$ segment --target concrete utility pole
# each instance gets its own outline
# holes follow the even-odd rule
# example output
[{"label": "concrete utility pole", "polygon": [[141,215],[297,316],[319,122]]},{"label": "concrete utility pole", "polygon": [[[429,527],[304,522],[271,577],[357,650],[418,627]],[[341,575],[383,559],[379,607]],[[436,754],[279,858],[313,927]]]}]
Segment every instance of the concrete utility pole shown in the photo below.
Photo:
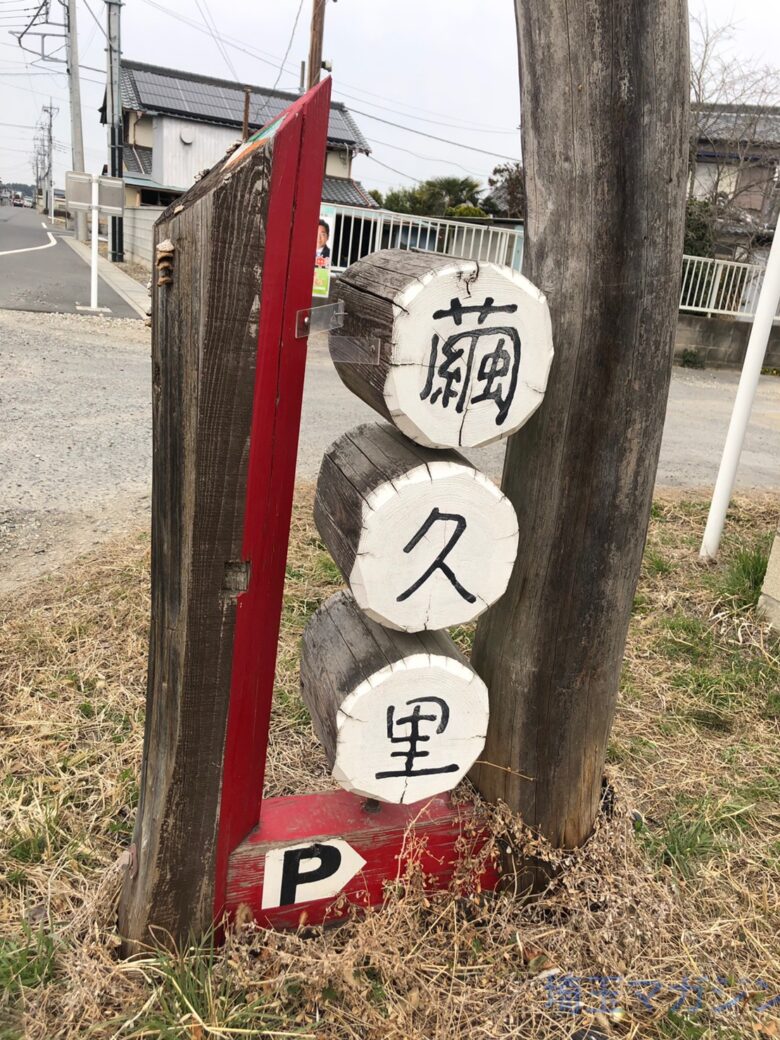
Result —
[{"label": "concrete utility pole", "polygon": [[716,559],[728,508],[733,491],[738,466],[772,327],[780,299],[780,234],[775,232],[756,309],[723,453],[699,556],[704,559]]},{"label": "concrete utility pole", "polygon": [[[72,167],[74,172],[84,173],[85,169],[81,108],[78,40],[77,35],[77,17],[76,0],[67,0],[67,21],[66,25],[67,65],[69,79],[72,152]],[[85,243],[87,235],[86,212],[76,211],[76,239]]]},{"label": "concrete utility pole", "polygon": [[[123,0],[105,0],[107,8],[107,67],[106,118],[108,130],[109,166],[109,175],[122,178],[123,174],[123,120],[120,79],[121,46],[120,31],[120,11]],[[113,215],[110,219],[110,238],[109,257],[113,262],[123,262],[123,217]]]},{"label": "concrete utility pole", "polygon": [[310,44],[308,62],[308,90],[319,82],[322,63],[323,40],[324,36],[325,8],[327,0],[313,0],[312,18],[310,32]]},{"label": "concrete utility pole", "polygon": [[53,117],[59,110],[52,105],[51,97],[49,105],[43,107],[43,113],[48,116],[48,124],[46,130],[46,158],[43,206],[45,212],[48,204],[48,215],[51,220],[54,216],[54,195],[53,172]]}]

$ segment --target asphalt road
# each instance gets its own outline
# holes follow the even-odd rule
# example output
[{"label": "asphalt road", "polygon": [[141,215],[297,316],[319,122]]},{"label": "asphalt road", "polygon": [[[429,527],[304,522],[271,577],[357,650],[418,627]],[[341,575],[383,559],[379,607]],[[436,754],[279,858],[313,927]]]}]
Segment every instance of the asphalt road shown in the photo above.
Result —
[{"label": "asphalt road", "polygon": [[[0,310],[0,591],[7,590],[96,545],[115,531],[148,524],[151,462],[150,333],[140,321]],[[657,483],[659,487],[712,490],[738,380],[736,372],[698,372],[676,368],[673,377]],[[330,362],[321,336],[310,345],[298,463],[298,480],[315,480],[324,450],[337,436],[361,421],[376,421],[376,415],[343,387]],[[738,476],[738,489],[780,489],[780,377],[762,377]],[[471,453],[472,459],[494,478],[500,476],[504,448],[494,446]]]},{"label": "asphalt road", "polygon": [[[0,210],[0,308],[29,311],[59,313],[77,313],[77,305],[89,306],[90,301],[90,268],[62,239],[71,234],[53,226],[35,210],[3,206]],[[132,308],[100,279],[98,290],[98,304],[110,308],[111,317],[138,318]]]},{"label": "asphalt road", "polygon": [[[658,487],[708,489],[714,485],[739,378],[738,372],[709,370],[704,372],[674,367],[657,478]],[[363,421],[376,421],[376,414],[343,387],[329,359],[327,348],[321,337],[316,337],[309,348],[298,466],[299,479],[315,478],[323,449],[349,427]],[[780,377],[763,376],[760,382],[738,474],[737,488],[745,490],[752,488],[780,489]],[[467,452],[470,460],[495,479],[500,478],[505,448],[503,442]]]}]

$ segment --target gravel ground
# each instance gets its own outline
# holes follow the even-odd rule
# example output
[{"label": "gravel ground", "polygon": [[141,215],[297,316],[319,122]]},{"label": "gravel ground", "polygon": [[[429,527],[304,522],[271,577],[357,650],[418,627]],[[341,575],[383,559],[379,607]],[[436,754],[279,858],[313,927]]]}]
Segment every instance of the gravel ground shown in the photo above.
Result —
[{"label": "gravel ground", "polygon": [[[9,590],[96,544],[116,531],[148,522],[151,463],[150,332],[140,321],[66,314],[48,314],[0,310],[0,591]],[[739,376],[734,373],[674,369],[658,478],[660,487],[709,489],[714,480]],[[298,480],[315,480],[325,448],[349,427],[377,416],[343,387],[330,362],[323,335],[310,342],[298,463]],[[762,377],[740,469],[738,488],[780,488],[780,378]],[[496,445],[470,453],[472,460],[495,479],[500,476],[504,447]]]},{"label": "gravel ground", "polygon": [[142,523],[149,510],[149,478],[151,463],[151,427],[149,385],[150,332],[138,320],[0,311],[0,591],[9,589],[91,547],[115,531]]}]

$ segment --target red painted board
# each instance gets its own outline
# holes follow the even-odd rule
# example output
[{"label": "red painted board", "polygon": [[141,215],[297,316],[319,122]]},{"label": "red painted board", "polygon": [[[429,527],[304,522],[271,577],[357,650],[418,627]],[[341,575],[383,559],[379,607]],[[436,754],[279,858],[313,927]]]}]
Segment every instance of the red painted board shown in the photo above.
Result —
[{"label": "red painted board", "polygon": [[[259,827],[231,854],[228,875],[226,910],[233,915],[241,905],[249,908],[257,921],[265,926],[290,929],[341,919],[349,913],[349,904],[365,907],[383,903],[386,883],[402,876],[409,859],[420,862],[429,892],[449,887],[455,867],[468,852],[478,853],[485,843],[486,833],[473,805],[453,805],[448,794],[409,806],[368,802],[350,792],[338,791],[265,800]],[[466,890],[481,891],[495,888],[498,881],[496,866],[489,860],[478,876],[465,879]],[[346,843],[366,864],[351,864],[351,854],[343,847],[323,850],[320,844],[334,838]],[[322,898],[312,898],[312,887],[333,885],[347,900],[331,891]],[[342,859],[328,864],[327,852]]]},{"label": "red painted board", "polygon": [[307,342],[295,337],[296,313],[311,306],[312,273],[321,196],[330,101],[330,82],[328,78],[294,103],[280,118],[274,137],[260,308],[253,416],[250,437],[242,558],[250,564],[248,589],[238,597],[216,860],[214,909],[215,921],[221,917],[225,903],[228,856],[259,821],[292,504]]}]

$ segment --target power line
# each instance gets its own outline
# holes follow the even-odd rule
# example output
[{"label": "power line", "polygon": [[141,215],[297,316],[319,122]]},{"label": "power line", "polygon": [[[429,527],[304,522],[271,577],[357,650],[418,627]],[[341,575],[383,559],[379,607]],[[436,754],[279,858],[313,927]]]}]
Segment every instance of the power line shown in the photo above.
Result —
[{"label": "power line", "polygon": [[[244,46],[242,42],[223,34],[219,34],[222,41],[235,50],[239,51],[292,76],[297,76],[297,70],[285,66],[284,61],[280,64],[279,57]],[[409,105],[405,103],[368,90],[358,85],[342,81],[344,86],[357,91],[366,97],[362,102],[370,107],[384,108],[374,102],[368,101],[367,97],[376,97],[393,105],[397,108],[405,108],[437,115],[447,114]],[[158,10],[179,22],[183,22],[199,32],[211,35],[201,24],[178,12],[174,11],[155,0],[142,0],[148,5]],[[462,121],[454,121],[444,125],[473,132],[513,135],[517,134],[517,129],[510,129],[476,125]],[[405,117],[419,121],[436,123],[436,121],[401,113]],[[351,96],[341,91],[340,86],[338,91],[348,97]]]},{"label": "power line", "polygon": [[445,163],[451,166],[456,166],[468,174],[473,176],[482,177],[481,173],[467,168],[446,158],[424,155],[391,143],[374,139],[367,139],[370,144],[389,148],[401,151],[420,159]]},{"label": "power line", "polygon": [[381,123],[443,143],[451,145],[459,148],[466,149],[495,158],[505,159],[514,162],[520,162],[519,157],[505,155],[501,153],[496,153],[467,144],[446,139],[387,120],[352,108],[351,111],[357,114]]},{"label": "power line", "polygon": [[292,29],[284,56],[279,67],[279,72],[272,88],[272,91],[276,89],[284,71],[284,67],[290,52],[292,46],[303,4],[303,0],[300,0],[296,13]]},{"label": "power line", "polygon": [[517,130],[508,130],[488,129],[484,127],[477,127],[461,122],[446,122],[403,113],[397,113],[398,106],[389,107],[368,101],[344,91],[339,86],[335,92],[340,96],[361,102],[375,108],[396,113],[405,118],[434,125],[457,129],[466,129],[473,133],[480,133],[514,135],[518,134]]},{"label": "power line", "polygon": [[[202,34],[211,35],[211,33],[199,23],[183,14],[173,11],[154,0],[142,0],[148,5],[158,10],[179,22],[183,22]],[[221,39],[235,49],[244,53],[266,64],[270,65],[277,70],[279,66],[278,60],[272,61],[262,56],[261,52],[248,48],[234,41],[229,37],[221,36]]]},{"label": "power line", "polygon": [[375,163],[390,171],[395,173],[402,177],[413,181],[418,184],[423,183],[420,179],[407,174],[382,162],[371,155],[365,157],[370,161]]},{"label": "power line", "polygon": [[94,12],[88,2],[88,0],[81,0],[94,21],[97,27],[102,33],[107,40],[108,36],[106,30],[98,17]]},{"label": "power line", "polygon": [[231,74],[236,82],[239,83],[239,77],[222,41],[206,0],[202,0],[203,6],[201,6],[201,0],[196,0],[196,4],[203,20],[216,46],[223,58]]}]

